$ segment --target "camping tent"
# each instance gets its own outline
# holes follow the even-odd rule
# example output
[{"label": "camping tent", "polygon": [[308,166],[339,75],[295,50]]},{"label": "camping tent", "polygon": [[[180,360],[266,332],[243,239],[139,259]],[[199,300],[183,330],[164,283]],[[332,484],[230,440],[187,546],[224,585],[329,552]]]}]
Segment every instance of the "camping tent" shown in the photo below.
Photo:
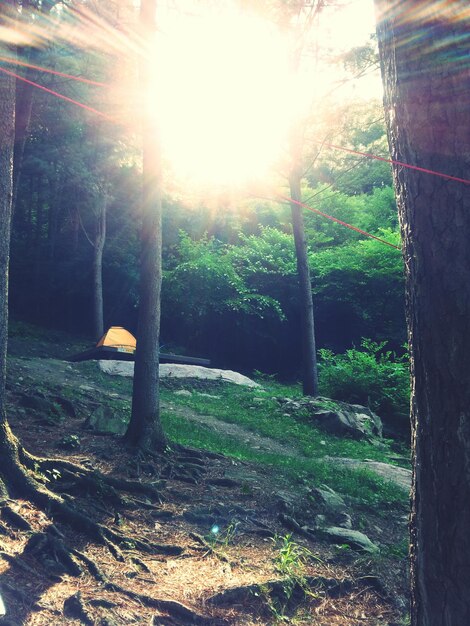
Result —
[{"label": "camping tent", "polygon": [[[87,360],[118,360],[133,361],[136,348],[136,338],[128,331],[122,327],[113,326],[101,338],[97,343],[94,348],[70,357],[69,360],[75,362]],[[162,363],[177,363],[191,365],[196,365],[209,366],[211,361],[199,358],[160,352],[158,360]]]},{"label": "camping tent", "polygon": [[128,360],[134,360],[134,355],[136,347],[136,339],[131,333],[122,327],[113,326],[104,334],[93,348],[86,351],[70,357],[69,361],[80,361],[96,359],[97,360],[105,359]]},{"label": "camping tent", "polygon": [[127,353],[131,353],[135,352],[136,346],[136,339],[131,333],[122,327],[111,327],[101,338],[96,345],[96,347],[103,347],[115,351]]}]

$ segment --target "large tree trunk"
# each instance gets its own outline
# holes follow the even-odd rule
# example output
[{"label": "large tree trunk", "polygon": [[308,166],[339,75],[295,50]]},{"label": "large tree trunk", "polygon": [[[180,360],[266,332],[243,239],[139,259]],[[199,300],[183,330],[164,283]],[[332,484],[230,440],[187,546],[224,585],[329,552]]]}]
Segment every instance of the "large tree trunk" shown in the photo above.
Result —
[{"label": "large tree trunk", "polygon": [[[10,242],[12,198],[13,184],[13,156],[15,125],[15,79],[1,72],[0,77],[0,399],[1,419],[5,419],[5,409],[4,404],[6,377],[6,359],[8,328],[8,273]],[[2,24],[5,13],[14,6],[14,1],[4,3],[5,7],[0,9],[0,27]]]},{"label": "large tree trunk", "polygon": [[[15,129],[15,79],[1,72],[0,77],[0,443],[1,467],[2,471],[0,477],[0,500],[4,500],[7,494],[5,485],[2,480],[9,473],[15,457],[14,439],[7,424],[5,401],[6,377],[6,362],[8,331],[8,276],[12,205],[13,181],[13,160]],[[15,5],[14,0],[4,2],[0,10],[0,27],[4,20],[4,16],[12,13]]]},{"label": "large tree trunk", "polygon": [[[306,128],[306,120],[298,120],[292,124],[289,141],[289,148],[291,165],[288,178],[291,198],[291,209],[293,232],[295,246],[299,292],[301,337],[302,347],[302,383],[304,395],[314,396],[318,395],[318,373],[315,334],[313,301],[303,210],[298,203],[302,201],[301,192],[301,184],[303,176],[304,152],[304,136]],[[308,3],[300,3],[285,7],[289,19],[295,21],[294,32],[294,46],[291,52],[290,64],[292,73],[298,75],[300,71],[303,54],[309,32],[325,4],[324,0],[315,0]],[[294,99],[300,94],[293,94]]]},{"label": "large tree trunk", "polygon": [[[395,180],[403,240],[407,288],[407,315],[411,355],[413,467],[411,534],[412,622],[414,626],[458,626],[470,623],[470,247],[470,193],[468,185],[400,167],[395,167]],[[470,179],[470,71],[468,60],[470,21],[467,2],[438,3],[410,0],[376,0],[379,22],[378,28],[390,146],[395,159],[466,179]]]},{"label": "large tree trunk", "polygon": [[[147,100],[150,83],[150,61],[145,53],[142,62],[142,92],[145,97],[143,127],[143,191],[142,204],[143,210],[141,244],[141,257],[137,343],[134,375],[131,419],[126,434],[127,441],[140,448],[149,449],[162,449],[167,445],[161,424],[159,402],[159,347],[161,282],[162,276],[161,239],[162,187],[161,158],[157,124],[152,108],[159,103],[151,103]],[[151,42],[156,30],[156,0],[141,0],[141,24],[145,42]]]},{"label": "large tree trunk", "polygon": [[[16,210],[16,203],[19,185],[23,167],[23,160],[26,142],[28,137],[34,100],[35,88],[33,85],[18,80],[16,85],[15,118],[14,172],[13,201],[13,210]],[[26,19],[31,9],[37,10],[38,6],[30,0],[23,0],[22,5],[24,19]],[[47,2],[42,2],[39,6],[39,10],[47,16],[58,1],[52,0]],[[30,48],[26,55],[26,61],[32,64],[37,64],[38,58],[38,50],[34,48]],[[23,74],[29,81],[35,81],[36,77],[37,71],[32,68],[24,68]]]},{"label": "large tree trunk", "polygon": [[301,324],[302,356],[302,371],[303,391],[304,395],[316,396],[318,392],[318,379],[315,336],[313,302],[312,292],[303,214],[303,209],[296,203],[301,201],[301,175],[293,171],[289,180],[291,199],[295,202],[291,202],[291,210],[297,265],[297,273],[299,285],[299,293]]},{"label": "large tree trunk", "polygon": [[94,335],[98,341],[104,333],[103,292],[103,287],[102,264],[104,247],[106,239],[106,221],[107,199],[107,191],[103,188],[102,196],[98,199],[99,205],[99,212],[96,220],[93,256],[93,293],[94,315]]}]

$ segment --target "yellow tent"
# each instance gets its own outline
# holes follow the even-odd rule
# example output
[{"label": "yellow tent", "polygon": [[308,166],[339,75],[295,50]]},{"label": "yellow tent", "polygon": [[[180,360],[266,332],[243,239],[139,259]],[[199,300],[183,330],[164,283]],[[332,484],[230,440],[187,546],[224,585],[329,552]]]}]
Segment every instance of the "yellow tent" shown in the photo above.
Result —
[{"label": "yellow tent", "polygon": [[[113,326],[103,335],[94,348],[72,356],[68,359],[75,362],[93,359],[99,360],[104,359],[133,361],[136,348],[136,338],[128,331],[122,327]],[[160,352],[159,359],[161,363],[167,363],[184,364],[206,366],[210,366],[210,361],[206,359]]]},{"label": "yellow tent", "polygon": [[122,327],[113,326],[103,335],[96,345],[96,347],[109,347],[118,349],[118,351],[129,352],[134,352],[136,348],[136,339],[131,333]]}]

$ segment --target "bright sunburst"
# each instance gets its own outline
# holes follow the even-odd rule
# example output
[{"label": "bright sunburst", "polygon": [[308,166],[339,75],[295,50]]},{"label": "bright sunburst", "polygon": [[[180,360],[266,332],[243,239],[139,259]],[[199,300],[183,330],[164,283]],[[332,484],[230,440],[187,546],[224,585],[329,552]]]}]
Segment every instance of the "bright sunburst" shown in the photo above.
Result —
[{"label": "bright sunburst", "polygon": [[272,25],[234,10],[208,12],[203,15],[167,15],[160,20],[155,53],[155,88],[149,96],[155,103],[155,113],[159,118],[164,154],[178,177],[186,182],[213,183],[233,185],[262,177],[278,157],[292,118],[292,112],[288,65],[287,43]]}]

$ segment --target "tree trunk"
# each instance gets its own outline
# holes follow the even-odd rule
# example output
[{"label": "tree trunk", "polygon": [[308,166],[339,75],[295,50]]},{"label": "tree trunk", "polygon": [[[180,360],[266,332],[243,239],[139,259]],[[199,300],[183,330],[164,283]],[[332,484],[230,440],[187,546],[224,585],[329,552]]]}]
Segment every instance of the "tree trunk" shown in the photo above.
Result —
[{"label": "tree trunk", "polygon": [[[410,346],[412,385],[411,415],[412,419],[413,469],[411,532],[412,623],[416,626],[456,626],[470,623],[470,282],[470,195],[468,185],[396,166],[394,174],[403,240],[407,290],[407,316]],[[468,61],[470,22],[467,2],[440,3],[376,0],[379,21],[378,29],[390,147],[394,159],[466,179],[470,179],[470,128],[469,113],[470,71]]]},{"label": "tree trunk", "polygon": [[[13,210],[16,210],[16,202],[20,180],[22,173],[24,152],[26,143],[29,133],[30,124],[33,107],[35,91],[35,87],[28,83],[21,81],[17,81],[16,88],[15,111],[15,134],[14,157],[14,171],[13,200],[12,202]],[[30,48],[26,55],[26,60],[32,64],[38,64],[38,49]],[[57,2],[55,1],[43,2],[39,5],[39,10],[46,15],[48,15]],[[37,10],[37,4],[30,1],[22,1],[23,16],[33,9]],[[23,68],[23,74],[25,78],[35,82],[37,71],[32,68]]]},{"label": "tree trunk", "polygon": [[[26,142],[28,136],[33,104],[35,86],[19,81],[15,87],[17,91],[16,102],[15,129],[14,168],[14,174],[13,205],[16,209],[16,202],[22,170],[24,153]],[[35,80],[35,74],[33,70],[26,68],[25,74],[28,80]],[[28,56],[28,61],[33,62],[35,57],[32,54]]]},{"label": "tree trunk", "polygon": [[[13,159],[15,128],[15,79],[1,72],[0,77],[0,450],[2,462],[2,476],[4,477],[14,459],[14,440],[7,423],[5,401],[6,377],[6,360],[8,333],[8,275],[11,223],[13,183]],[[5,14],[11,14],[15,5],[14,0],[4,2],[0,10],[0,27],[3,23]],[[0,501],[6,496],[6,487],[0,477]]]},{"label": "tree trunk", "polygon": [[103,188],[102,197],[99,198],[99,213],[97,217],[93,254],[93,292],[94,314],[94,333],[96,340],[100,339],[104,333],[103,296],[102,263],[104,247],[106,239],[106,225],[107,193]]},{"label": "tree trunk", "polygon": [[314,321],[313,301],[304,224],[303,209],[296,202],[301,202],[301,175],[294,170],[289,178],[290,192],[292,200],[297,201],[291,203],[292,222],[296,254],[298,280],[299,284],[301,325],[303,390],[304,395],[318,396],[318,377],[316,351]]},{"label": "tree trunk", "polygon": [[[148,103],[148,94],[150,82],[149,60],[144,54],[141,70],[142,92],[146,98],[143,115],[143,167],[141,259],[139,295],[139,310],[131,418],[126,434],[126,440],[132,445],[145,449],[162,449],[167,445],[161,424],[159,402],[159,346],[161,281],[162,277],[161,239],[162,185],[161,158],[158,130],[152,108],[158,103]],[[140,17],[144,41],[151,42],[156,30],[156,0],[142,0]]]}]

